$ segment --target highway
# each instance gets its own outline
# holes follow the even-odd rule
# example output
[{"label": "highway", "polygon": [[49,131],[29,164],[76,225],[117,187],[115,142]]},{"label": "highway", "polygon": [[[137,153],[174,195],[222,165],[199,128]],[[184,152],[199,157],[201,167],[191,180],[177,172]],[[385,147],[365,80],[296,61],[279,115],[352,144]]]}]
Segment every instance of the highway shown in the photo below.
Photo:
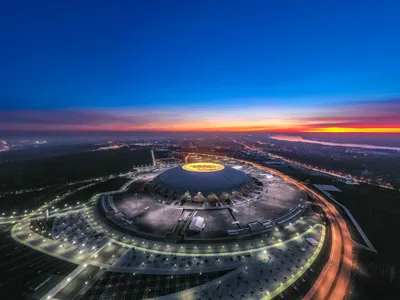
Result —
[{"label": "highway", "polygon": [[[313,171],[322,173],[328,175],[341,178],[341,179],[345,179],[351,176],[345,176],[341,174],[325,170],[322,170],[318,168],[308,165],[292,160],[283,157],[278,155],[273,154],[269,154],[272,158],[276,159],[280,159],[288,163],[292,163],[311,170]],[[236,140],[232,140],[236,143],[243,145],[245,149],[260,152],[265,152],[263,149],[248,145],[243,143]]]},{"label": "highway", "polygon": [[[347,292],[351,277],[352,262],[353,242],[345,221],[333,204],[303,184],[280,172],[250,161],[235,159],[244,163],[250,164],[256,167],[264,170],[274,175],[278,176],[295,185],[300,189],[307,191],[313,198],[319,200],[326,213],[331,225],[331,249],[329,259],[317,280],[304,298],[307,300],[333,299],[331,300],[343,299]],[[242,144],[246,148],[258,151],[261,150]],[[222,156],[205,154],[203,155],[223,158]],[[187,156],[184,161],[187,161]]]},{"label": "highway", "polygon": [[318,168],[313,166],[304,164],[293,160],[288,159],[278,155],[270,154],[271,157],[276,159],[280,159],[286,162],[297,165],[310,170],[328,175],[334,177],[336,177],[342,179],[350,178],[356,183],[362,183],[377,186],[382,188],[391,189],[393,190],[393,187],[387,184],[380,184],[372,183],[367,180],[365,180],[348,175],[347,176],[337,173],[323,169]]},{"label": "highway", "polygon": [[[350,178],[356,183],[362,183],[377,186],[382,188],[391,189],[393,190],[393,187],[389,184],[383,184],[371,183],[370,181],[352,176],[348,175],[343,175],[343,174],[318,168],[314,166],[309,165],[296,161],[287,158],[274,154],[269,154],[272,158],[276,159],[280,159],[288,163],[294,164],[313,171],[334,177],[336,177],[342,179]],[[243,145],[245,149],[259,152],[265,152],[263,149],[252,146],[250,146],[236,140],[232,140],[236,143]],[[257,142],[257,143],[262,144],[267,144],[262,142],[258,141]]]},{"label": "highway", "polygon": [[190,151],[189,154],[188,152],[184,158],[184,162],[187,163],[190,155],[191,155]]}]

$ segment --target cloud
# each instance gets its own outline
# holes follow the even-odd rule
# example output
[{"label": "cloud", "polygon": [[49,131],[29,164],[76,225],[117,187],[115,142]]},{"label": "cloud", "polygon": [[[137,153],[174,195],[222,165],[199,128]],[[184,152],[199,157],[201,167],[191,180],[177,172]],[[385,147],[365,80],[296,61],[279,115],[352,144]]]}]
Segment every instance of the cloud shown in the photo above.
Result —
[{"label": "cloud", "polygon": [[16,110],[0,111],[0,131],[25,131],[29,130],[40,131],[128,131],[144,130],[167,131],[206,130],[235,131],[279,131],[283,132],[296,131],[328,131],[335,127],[337,131],[343,131],[347,128],[357,130],[376,128],[383,132],[387,127],[389,132],[400,127],[400,99],[389,99],[382,101],[370,101],[346,103],[339,105],[327,106],[317,110],[312,107],[300,110],[283,108],[270,110],[266,107],[250,107],[239,110],[235,107],[218,108],[206,107],[187,110],[183,107],[164,109],[154,107],[138,109],[133,108],[105,109],[37,110]]},{"label": "cloud", "polygon": [[139,128],[150,127],[163,124],[166,121],[173,121],[175,117],[168,114],[156,113],[158,112],[149,113],[125,111],[103,110],[40,110],[24,111],[18,110],[16,111],[0,111],[0,129],[7,130],[21,130],[25,129],[38,130],[90,130],[114,128]]},{"label": "cloud", "polygon": [[400,127],[400,100],[395,99],[386,101],[364,102],[349,103],[339,106],[337,105],[327,109],[317,115],[308,116],[304,116],[298,119],[298,122],[307,126],[314,127],[369,127],[367,128],[376,127]]}]

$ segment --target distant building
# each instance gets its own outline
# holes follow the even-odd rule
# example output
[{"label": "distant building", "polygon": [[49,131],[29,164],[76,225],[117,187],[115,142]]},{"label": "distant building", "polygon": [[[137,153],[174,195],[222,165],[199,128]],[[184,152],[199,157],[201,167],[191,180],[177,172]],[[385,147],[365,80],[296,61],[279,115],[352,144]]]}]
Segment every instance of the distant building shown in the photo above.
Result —
[{"label": "distant building", "polygon": [[271,161],[266,161],[265,164],[268,165],[283,166],[284,164],[285,163],[281,160],[275,160]]},{"label": "distant building", "polygon": [[350,177],[346,177],[344,180],[346,184],[350,184],[354,183],[354,179]]},{"label": "distant building", "polygon": [[361,174],[361,176],[368,176],[369,175],[369,171],[368,170],[364,170]]}]

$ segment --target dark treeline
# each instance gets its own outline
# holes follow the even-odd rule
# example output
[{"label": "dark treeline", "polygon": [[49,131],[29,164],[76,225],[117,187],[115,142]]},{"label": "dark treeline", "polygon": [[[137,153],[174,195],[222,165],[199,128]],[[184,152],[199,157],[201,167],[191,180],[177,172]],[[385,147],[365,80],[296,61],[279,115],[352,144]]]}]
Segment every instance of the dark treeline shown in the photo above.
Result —
[{"label": "dark treeline", "polygon": [[35,188],[52,185],[63,184],[69,182],[81,180],[129,171],[136,165],[151,164],[152,162],[149,150],[140,150],[132,151],[126,147],[122,149],[108,151],[86,152],[21,161],[17,161],[1,164],[0,169],[0,192],[22,189],[26,189]]}]

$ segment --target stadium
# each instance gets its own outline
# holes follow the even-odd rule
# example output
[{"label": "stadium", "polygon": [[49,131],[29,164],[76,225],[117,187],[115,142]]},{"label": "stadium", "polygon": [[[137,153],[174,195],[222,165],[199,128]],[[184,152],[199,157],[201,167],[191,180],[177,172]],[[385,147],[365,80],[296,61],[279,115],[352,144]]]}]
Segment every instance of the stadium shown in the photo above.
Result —
[{"label": "stadium", "polygon": [[174,243],[217,243],[221,241],[233,241],[241,239],[249,239],[263,235],[277,227],[281,227],[295,221],[308,211],[304,193],[296,187],[287,183],[281,178],[272,176],[250,165],[242,165],[237,162],[230,162],[222,160],[214,160],[204,157],[194,157],[193,160],[184,164],[151,169],[137,175],[127,190],[109,195],[103,195],[100,204],[102,212],[113,225],[137,237],[161,241],[170,241]]},{"label": "stadium", "polygon": [[249,176],[243,172],[228,166],[224,166],[220,164],[212,163],[190,163],[167,170],[156,177],[152,185],[152,189],[170,198],[177,198],[181,200],[206,201],[216,201],[220,199],[226,199],[236,192],[243,192],[256,187]]}]

